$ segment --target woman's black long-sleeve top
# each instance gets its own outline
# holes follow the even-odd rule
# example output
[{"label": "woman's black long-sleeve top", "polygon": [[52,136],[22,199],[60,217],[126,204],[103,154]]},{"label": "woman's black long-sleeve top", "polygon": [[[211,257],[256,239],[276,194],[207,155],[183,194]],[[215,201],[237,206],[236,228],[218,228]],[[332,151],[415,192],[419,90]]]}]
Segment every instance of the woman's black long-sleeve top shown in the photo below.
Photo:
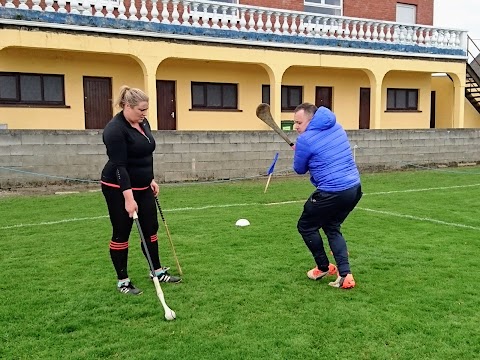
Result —
[{"label": "woman's black long-sleeve top", "polygon": [[107,154],[109,159],[103,169],[101,176],[101,181],[107,185],[118,185],[121,191],[138,188],[143,188],[148,187],[154,178],[153,169],[153,155],[156,145],[148,121],[145,119],[140,123],[143,133],[131,126],[121,111],[113,117],[106,126],[103,133],[103,141],[106,146]]}]

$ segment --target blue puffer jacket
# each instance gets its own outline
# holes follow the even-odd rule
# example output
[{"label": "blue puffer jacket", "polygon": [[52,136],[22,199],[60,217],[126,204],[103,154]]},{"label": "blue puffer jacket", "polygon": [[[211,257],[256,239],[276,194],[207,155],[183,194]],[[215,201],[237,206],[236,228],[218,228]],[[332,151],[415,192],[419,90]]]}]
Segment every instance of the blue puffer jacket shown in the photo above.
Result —
[{"label": "blue puffer jacket", "polygon": [[327,108],[321,106],[316,112],[307,127],[304,133],[298,136],[295,146],[295,151],[293,167],[296,173],[300,174],[304,174],[309,170],[311,183],[319,190],[330,192],[336,192],[348,189],[356,185],[360,184],[360,178],[358,170],[354,161],[347,135],[341,125],[337,123],[335,114]]}]

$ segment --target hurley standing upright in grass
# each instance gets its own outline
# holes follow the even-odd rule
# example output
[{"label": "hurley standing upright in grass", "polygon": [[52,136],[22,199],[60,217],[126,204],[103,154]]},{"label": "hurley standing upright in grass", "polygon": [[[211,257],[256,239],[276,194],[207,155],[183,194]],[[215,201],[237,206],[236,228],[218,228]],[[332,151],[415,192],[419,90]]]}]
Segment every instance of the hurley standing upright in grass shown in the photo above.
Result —
[{"label": "hurley standing upright in grass", "polygon": [[[298,174],[310,173],[310,179],[316,189],[305,202],[303,212],[297,224],[298,230],[313,256],[317,266],[306,273],[310,279],[318,280],[328,275],[337,275],[337,280],[328,284],[332,286],[345,289],[355,287],[355,282],[350,267],[346,242],[340,230],[341,225],[360,200],[362,195],[360,178],[358,170],[354,161],[349,141],[346,133],[340,124],[336,122],[336,115],[326,107],[317,108],[314,104],[303,103],[294,110],[294,126],[299,135],[295,144],[294,169]],[[331,264],[325,251],[319,228],[324,230],[337,265]]]},{"label": "hurley standing upright in grass", "polygon": [[112,237],[110,243],[110,255],[118,277],[117,290],[123,293],[137,295],[142,293],[130,280],[127,272],[129,237],[133,223],[132,216],[137,212],[147,245],[155,269],[155,274],[150,273],[150,277],[157,276],[160,282],[178,282],[182,279],[171,275],[167,272],[168,268],[163,268],[160,263],[157,236],[159,225],[156,211],[155,197],[159,191],[159,185],[154,181],[153,166],[153,155],[156,145],[148,122],[145,116],[148,106],[148,96],[141,90],[123,85],[116,103],[121,109],[106,126],[103,133],[103,141],[106,146],[108,161],[103,169],[101,176],[102,191],[106,201],[112,226]]}]

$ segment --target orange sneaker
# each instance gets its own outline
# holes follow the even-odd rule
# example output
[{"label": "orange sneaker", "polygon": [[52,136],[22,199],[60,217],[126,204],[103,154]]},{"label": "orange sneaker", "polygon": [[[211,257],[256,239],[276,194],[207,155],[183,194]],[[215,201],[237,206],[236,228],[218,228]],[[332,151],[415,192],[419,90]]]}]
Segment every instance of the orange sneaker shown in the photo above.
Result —
[{"label": "orange sneaker", "polygon": [[346,289],[350,289],[354,287],[355,287],[356,284],[353,275],[349,273],[345,276],[344,277],[338,276],[336,280],[334,282],[330,282],[329,285],[333,287]]},{"label": "orange sneaker", "polygon": [[323,278],[328,275],[335,275],[337,272],[337,267],[333,264],[329,264],[328,270],[326,271],[322,271],[317,268],[319,267],[316,267],[312,269],[307,272],[307,277],[313,280],[319,280]]}]

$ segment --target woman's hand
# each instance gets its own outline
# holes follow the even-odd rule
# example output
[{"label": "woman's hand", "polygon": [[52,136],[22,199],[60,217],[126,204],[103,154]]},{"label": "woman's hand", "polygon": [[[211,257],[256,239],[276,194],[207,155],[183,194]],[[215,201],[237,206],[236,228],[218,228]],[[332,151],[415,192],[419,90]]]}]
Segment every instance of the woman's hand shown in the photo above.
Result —
[{"label": "woman's hand", "polygon": [[123,193],[125,200],[125,209],[131,219],[133,217],[133,213],[136,212],[138,213],[138,206],[133,196],[133,193],[131,189],[127,189]]},{"label": "woman's hand", "polygon": [[152,183],[151,181],[150,186],[154,194],[154,196],[157,196],[159,192],[159,187],[157,183],[156,184],[155,180],[152,180]]},{"label": "woman's hand", "polygon": [[126,200],[125,203],[125,209],[128,213],[130,218],[134,217],[133,216],[133,213],[136,212],[138,213],[138,206],[135,200],[131,199],[133,200]]}]

